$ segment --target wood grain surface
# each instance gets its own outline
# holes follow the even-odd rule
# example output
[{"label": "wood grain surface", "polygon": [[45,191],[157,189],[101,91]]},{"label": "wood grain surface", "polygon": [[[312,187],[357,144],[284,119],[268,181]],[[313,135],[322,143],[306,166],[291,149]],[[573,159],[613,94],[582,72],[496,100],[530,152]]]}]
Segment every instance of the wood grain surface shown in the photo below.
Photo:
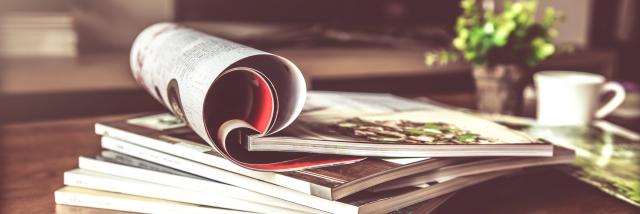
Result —
[{"label": "wood grain surface", "polygon": [[120,116],[97,117],[55,121],[37,122],[18,124],[4,125],[0,130],[0,167],[1,172],[0,207],[0,213],[53,213],[57,210],[54,204],[53,192],[58,188],[63,186],[63,172],[77,167],[78,156],[95,154],[100,150],[99,137],[94,134],[93,124],[99,120],[124,117]]}]

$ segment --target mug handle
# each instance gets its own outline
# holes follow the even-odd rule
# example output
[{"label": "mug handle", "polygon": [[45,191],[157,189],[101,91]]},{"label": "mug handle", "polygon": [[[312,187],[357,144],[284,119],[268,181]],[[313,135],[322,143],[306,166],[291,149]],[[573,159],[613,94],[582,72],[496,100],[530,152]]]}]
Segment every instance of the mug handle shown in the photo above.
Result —
[{"label": "mug handle", "polygon": [[626,95],[624,88],[618,83],[614,82],[608,82],[604,84],[601,90],[601,94],[603,94],[607,92],[614,92],[614,97],[608,102],[595,112],[595,117],[599,119],[604,117],[610,113],[623,103],[624,100]]}]

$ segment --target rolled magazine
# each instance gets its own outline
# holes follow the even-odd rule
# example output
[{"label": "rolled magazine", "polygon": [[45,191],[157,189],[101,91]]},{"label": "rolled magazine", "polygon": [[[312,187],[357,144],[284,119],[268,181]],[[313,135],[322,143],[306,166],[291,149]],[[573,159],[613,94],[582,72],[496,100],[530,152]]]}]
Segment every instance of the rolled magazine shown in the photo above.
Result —
[{"label": "rolled magazine", "polygon": [[261,152],[249,152],[241,146],[239,138],[249,132],[253,135],[262,136],[277,132],[293,122],[302,110],[306,95],[306,87],[304,79],[298,68],[291,62],[285,58],[202,33],[174,23],[159,23],[148,27],[135,39],[130,56],[130,64],[135,80],[156,99],[175,115],[185,122],[202,138],[222,155],[235,163],[248,168],[259,170],[280,171],[291,170],[354,162],[363,158],[331,155],[312,155],[301,153]]}]

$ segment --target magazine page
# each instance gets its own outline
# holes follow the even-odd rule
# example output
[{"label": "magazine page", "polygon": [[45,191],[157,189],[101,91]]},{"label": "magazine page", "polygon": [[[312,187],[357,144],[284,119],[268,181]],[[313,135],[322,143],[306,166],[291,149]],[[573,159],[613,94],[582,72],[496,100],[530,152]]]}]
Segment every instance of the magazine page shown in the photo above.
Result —
[{"label": "magazine page", "polygon": [[570,165],[557,167],[562,171],[603,191],[635,206],[640,207],[640,138],[640,134],[605,121],[598,121],[587,127],[554,127],[544,126],[536,123],[535,119],[513,116],[497,116],[478,113],[474,114],[500,123],[514,129],[523,131],[533,136],[548,140],[557,145],[574,150],[576,155],[575,161]]},{"label": "magazine page", "polygon": [[[273,153],[255,153],[247,154],[238,142],[229,142],[226,138],[241,130],[252,130],[258,135],[266,135],[279,131],[294,121],[303,108],[306,95],[305,81],[298,68],[291,62],[284,58],[193,30],[183,26],[171,23],[158,23],[147,28],[135,39],[130,56],[130,64],[134,78],[138,83],[175,115],[187,124],[201,137],[225,157],[245,167],[262,170],[286,170],[293,166],[301,167],[353,161],[354,157],[318,156],[308,157],[304,154],[294,155],[280,155]],[[228,128],[220,129],[226,122]]]},{"label": "magazine page", "polygon": [[535,136],[546,139],[560,145],[576,150],[577,157],[572,165],[564,166],[560,167],[562,171],[587,183],[592,185],[605,192],[636,206],[640,207],[640,141],[628,138],[610,131],[593,126],[584,128],[566,127],[555,127],[551,128],[534,124],[529,126],[517,127]]},{"label": "magazine page", "polygon": [[[310,139],[330,141],[347,141],[360,142],[364,140],[374,142],[399,143],[424,142],[437,140],[442,144],[462,144],[466,143],[481,144],[527,144],[536,143],[536,140],[521,132],[512,130],[507,127],[485,119],[461,112],[455,111],[427,103],[412,100],[390,95],[365,93],[339,92],[309,92],[303,112],[295,122],[280,133],[273,135],[275,137],[293,137],[301,139]],[[466,142],[472,138],[474,142]],[[411,139],[403,137],[410,135]]]},{"label": "magazine page", "polygon": [[385,113],[410,111],[419,110],[429,110],[444,109],[441,107],[430,104],[396,96],[390,94],[378,93],[354,92],[320,91],[308,91],[306,100],[302,114],[306,117],[334,117],[340,115],[365,115]]}]

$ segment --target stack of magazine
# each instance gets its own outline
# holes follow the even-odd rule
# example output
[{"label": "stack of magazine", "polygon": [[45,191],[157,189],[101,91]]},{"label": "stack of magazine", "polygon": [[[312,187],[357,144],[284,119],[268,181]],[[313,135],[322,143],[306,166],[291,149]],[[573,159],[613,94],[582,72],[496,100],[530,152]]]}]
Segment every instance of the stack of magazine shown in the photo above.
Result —
[{"label": "stack of magazine", "polygon": [[58,204],[147,213],[356,213],[428,213],[443,203],[457,191],[491,179],[520,172],[525,168],[571,163],[574,159],[574,152],[481,118],[435,105],[385,94],[307,91],[304,80],[297,67],[287,59],[218,38],[173,23],[160,23],[149,27],[138,36],[131,51],[131,66],[135,80],[170,111],[170,113],[152,113],[114,121],[98,121],[95,126],[96,133],[101,136],[102,153],[96,155],[79,157],[79,168],[64,173],[64,187],[55,192],[55,199]]}]

